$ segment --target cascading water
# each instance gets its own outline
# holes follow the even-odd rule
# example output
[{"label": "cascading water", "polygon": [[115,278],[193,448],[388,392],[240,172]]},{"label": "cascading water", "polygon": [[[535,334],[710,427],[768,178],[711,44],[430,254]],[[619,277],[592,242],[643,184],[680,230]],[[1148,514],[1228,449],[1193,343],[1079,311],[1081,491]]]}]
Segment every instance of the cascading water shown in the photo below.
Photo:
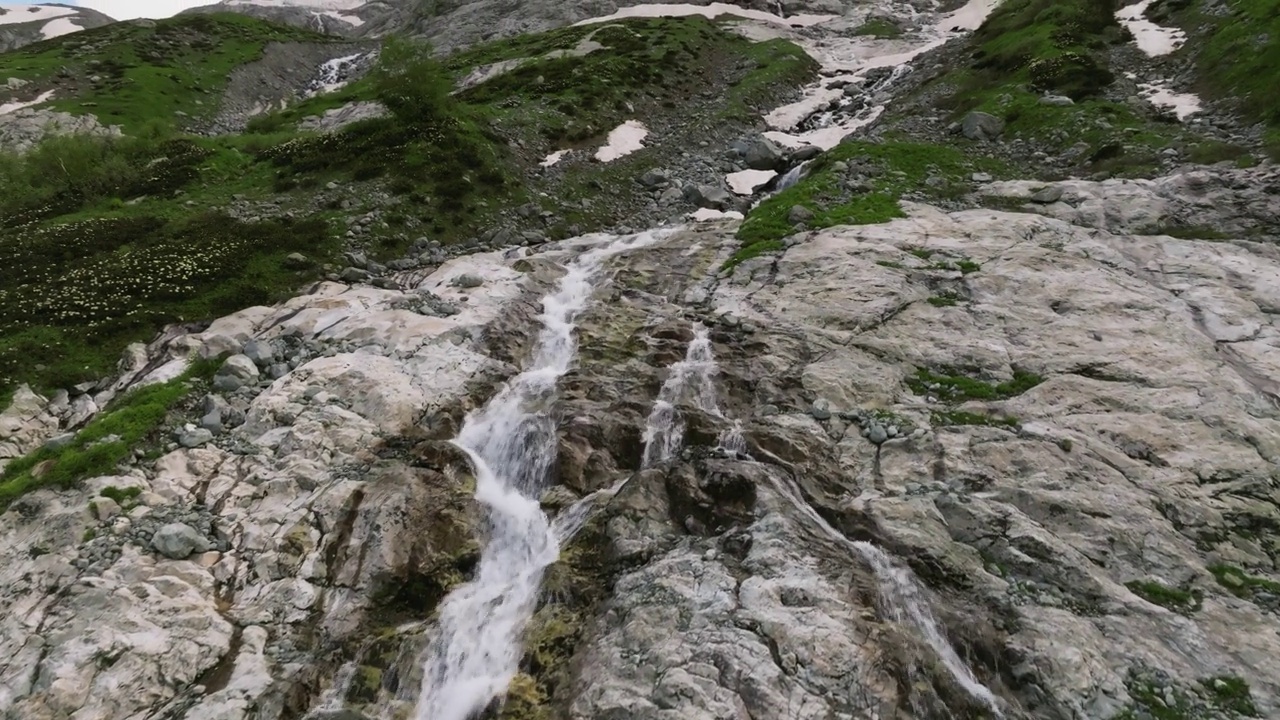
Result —
[{"label": "cascading water", "polygon": [[452,592],[440,606],[438,626],[421,658],[424,676],[412,717],[416,720],[469,720],[503,695],[517,670],[523,631],[535,608],[543,571],[558,558],[559,541],[538,501],[556,456],[556,424],[550,412],[558,380],[569,370],[576,355],[575,321],[594,290],[593,280],[606,258],[657,242],[671,231],[650,231],[587,251],[570,264],[556,291],[543,299],[542,328],[534,357],[527,369],[509,381],[484,407],[470,414],[453,443],[470,455],[476,474],[476,498],[487,510],[489,529],[475,578]]},{"label": "cascading water", "polygon": [[[881,603],[895,622],[914,626],[954,679],[966,692],[1000,716],[999,704],[993,693],[975,677],[947,640],[930,610],[923,590],[909,571],[894,564],[888,555],[872,544],[849,539],[833,527],[806,501],[794,483],[770,474],[779,493],[805,517],[836,542],[862,557],[872,568],[879,581]],[[696,406],[722,419],[712,378],[718,373],[707,330],[700,325],[695,325],[695,339],[690,343],[685,359],[672,366],[671,375],[663,385],[648,421],[645,436],[644,465],[647,467],[672,457],[682,442],[684,426],[674,404],[688,391],[693,389]],[[721,449],[750,461],[740,424],[735,422],[732,427],[721,433],[718,442]]]},{"label": "cascading water", "polygon": [[878,578],[881,604],[895,622],[909,624],[915,628],[938,657],[953,679],[972,697],[983,703],[999,718],[1001,714],[998,700],[990,690],[974,676],[967,664],[959,657],[946,638],[929,608],[925,593],[909,570],[898,566],[881,549],[867,542],[851,540],[831,526],[803,497],[793,483],[771,475],[774,479],[774,486],[784,498],[830,538],[861,556],[872,568]]},{"label": "cascading water", "polygon": [[672,365],[669,376],[662,386],[646,423],[642,467],[650,467],[668,459],[679,451],[685,427],[675,403],[690,392],[694,404],[701,409],[716,416],[721,416],[716,400],[715,390],[712,379],[718,369],[712,353],[709,330],[700,324],[694,324],[694,337],[688,347],[684,359]]}]

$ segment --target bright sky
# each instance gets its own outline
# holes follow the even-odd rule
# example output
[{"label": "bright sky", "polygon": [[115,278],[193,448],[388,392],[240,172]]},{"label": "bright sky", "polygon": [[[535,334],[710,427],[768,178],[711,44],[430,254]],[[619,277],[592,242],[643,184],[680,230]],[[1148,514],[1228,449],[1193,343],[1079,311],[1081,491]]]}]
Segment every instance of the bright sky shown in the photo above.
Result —
[{"label": "bright sky", "polygon": [[[218,0],[62,0],[60,4],[73,5],[93,9],[103,13],[117,20],[123,20],[137,18],[165,18],[189,8],[212,4]],[[10,0],[4,0],[0,6],[35,4],[39,3],[14,2]]]}]

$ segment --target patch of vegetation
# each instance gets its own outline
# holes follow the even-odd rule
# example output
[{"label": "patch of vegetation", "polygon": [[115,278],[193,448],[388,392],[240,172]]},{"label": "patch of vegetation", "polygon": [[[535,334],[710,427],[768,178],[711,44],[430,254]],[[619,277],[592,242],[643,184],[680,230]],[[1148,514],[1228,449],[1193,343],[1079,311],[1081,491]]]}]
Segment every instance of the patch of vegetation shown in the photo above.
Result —
[{"label": "patch of vegetation", "polygon": [[1268,138],[1268,150],[1274,159],[1280,159],[1280,99],[1274,89],[1280,86],[1280,17],[1272,0],[1233,0],[1223,3],[1210,3],[1203,0],[1165,0],[1154,5],[1148,14],[1160,22],[1176,24],[1190,31],[1190,40],[1177,52],[1194,56],[1197,72],[1196,92],[1207,97],[1235,101],[1250,120],[1266,123],[1273,129]]},{"label": "patch of vegetation", "polygon": [[945,291],[941,293],[927,298],[927,302],[935,307],[949,307],[957,305],[961,298],[958,294],[950,291]]},{"label": "patch of vegetation", "polygon": [[1209,572],[1214,575],[1219,584],[1238,597],[1251,600],[1256,592],[1265,592],[1273,595],[1280,596],[1280,582],[1249,574],[1239,567],[1223,564],[1216,564],[1208,567]]},{"label": "patch of vegetation", "polygon": [[[1008,171],[998,160],[977,156],[969,156],[953,147],[901,141],[874,142],[846,141],[815,159],[803,180],[757,205],[743,222],[738,232],[743,253],[759,254],[779,247],[776,243],[795,231],[788,218],[792,206],[800,205],[812,211],[815,216],[805,224],[814,229],[836,226],[880,223],[904,216],[898,202],[904,193],[912,191],[934,198],[952,197],[968,190],[964,179],[977,170],[1002,175]],[[846,172],[868,171],[870,187],[866,192],[852,192],[846,183]],[[931,177],[941,178],[942,182],[925,183]]]},{"label": "patch of vegetation", "polygon": [[142,493],[141,488],[135,486],[123,489],[113,486],[109,486],[100,491],[101,496],[112,500],[122,507],[124,507],[128,505]]},{"label": "patch of vegetation", "polygon": [[903,33],[901,28],[889,18],[879,17],[872,17],[854,30],[853,34],[859,36],[869,36],[881,39],[895,39],[901,37]]},{"label": "patch of vegetation", "polygon": [[71,443],[56,449],[41,448],[8,464],[0,475],[0,513],[14,501],[29,492],[46,487],[71,488],[85,478],[110,474],[142,443],[155,437],[171,410],[216,370],[219,362],[211,360],[196,361],[181,377],[168,382],[138,388],[117,398],[75,435]]},{"label": "patch of vegetation", "polygon": [[1201,684],[1210,697],[1212,705],[1219,709],[1246,717],[1260,717],[1257,709],[1252,700],[1249,685],[1244,679],[1236,676],[1218,676],[1200,680]]},{"label": "patch of vegetation", "polygon": [[1135,581],[1126,582],[1126,587],[1135,594],[1147,601],[1167,608],[1183,614],[1188,614],[1199,610],[1202,606],[1203,594],[1197,589],[1186,590],[1167,586],[1155,581]]},{"label": "patch of vegetation", "polygon": [[1228,239],[1232,236],[1219,230],[1205,226],[1163,225],[1157,225],[1140,229],[1137,234],[1152,235],[1161,235],[1183,239],[1222,240]]},{"label": "patch of vegetation", "polygon": [[278,299],[304,281],[306,274],[288,267],[284,257],[293,252],[324,256],[334,251],[335,242],[322,220],[243,222],[212,212],[174,220],[118,213],[111,217],[27,225],[0,233],[0,391],[10,391],[24,382],[42,390],[68,386],[109,373],[126,343],[147,339],[164,323],[214,317]]},{"label": "patch of vegetation", "polygon": [[918,370],[915,377],[906,379],[906,383],[911,390],[918,395],[932,395],[947,402],[961,402],[969,400],[1002,400],[1017,396],[1033,388],[1044,381],[1039,375],[1021,370],[1014,370],[1013,379],[993,384],[962,374],[954,370],[943,370],[943,374],[935,374],[923,368]]},{"label": "patch of vegetation", "polygon": [[935,411],[931,415],[931,423],[934,427],[961,426],[1019,427],[1020,423],[1019,419],[1015,417],[1002,416],[951,409]]},{"label": "patch of vegetation", "polygon": [[151,23],[115,23],[43,41],[0,55],[0,77],[14,77],[33,82],[33,86],[55,88],[55,95],[47,106],[74,114],[93,113],[105,124],[121,125],[126,133],[134,134],[156,124],[179,129],[211,116],[217,109],[232,70],[260,58],[269,41],[334,42],[334,38],[293,27],[275,24],[238,14],[219,13],[181,16]]},{"label": "patch of vegetation", "polygon": [[1162,673],[1156,673],[1160,680],[1153,679],[1152,674],[1131,671],[1126,681],[1126,687],[1133,702],[1132,706],[1116,716],[1116,720],[1140,720],[1144,718],[1159,720],[1198,720],[1202,718],[1245,718],[1260,717],[1251,697],[1251,692],[1246,681],[1236,676],[1225,675],[1201,679],[1196,687],[1179,686]]}]

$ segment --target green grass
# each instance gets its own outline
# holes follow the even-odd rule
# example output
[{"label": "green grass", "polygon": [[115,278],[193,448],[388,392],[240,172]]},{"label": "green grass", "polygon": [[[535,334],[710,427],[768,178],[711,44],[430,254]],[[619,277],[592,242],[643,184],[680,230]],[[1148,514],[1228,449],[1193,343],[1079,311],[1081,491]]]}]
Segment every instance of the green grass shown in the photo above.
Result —
[{"label": "green grass", "polygon": [[[0,77],[15,77],[31,81],[36,89],[50,86],[64,67],[69,73],[48,107],[76,114],[94,113],[102,123],[120,125],[129,134],[157,124],[176,129],[214,115],[230,74],[235,68],[258,59],[267,43],[277,41],[333,42],[333,38],[296,28],[274,24],[237,14],[222,13],[185,16],[158,21],[151,27],[130,23],[117,23],[37,43],[0,56]],[[68,91],[65,81],[74,83],[74,91]]]},{"label": "green grass", "polygon": [[927,298],[927,302],[935,307],[949,307],[957,305],[960,299],[955,293],[946,292]]},{"label": "green grass", "polygon": [[172,409],[191,392],[197,381],[209,378],[218,365],[216,361],[199,361],[180,377],[165,383],[151,385],[134,390],[116,399],[77,434],[71,444],[56,450],[40,449],[8,464],[0,476],[0,512],[26,493],[45,487],[70,488],[83,479],[112,473],[119,464],[129,458],[139,444],[154,436]]},{"label": "green grass", "polygon": [[1020,425],[1020,420],[1015,417],[990,415],[985,413],[977,413],[952,409],[935,411],[931,415],[931,423],[934,427],[957,426],[967,426],[1016,427]]},{"label": "green grass", "polygon": [[1217,708],[1244,717],[1261,717],[1252,700],[1251,693],[1248,683],[1241,678],[1234,676],[1218,676],[1200,680],[1201,684],[1211,699],[1212,704]]},{"label": "green grass", "polygon": [[1280,596],[1280,582],[1248,574],[1241,568],[1223,564],[1215,564],[1208,567],[1209,572],[1214,575],[1219,584],[1238,597],[1251,600],[1256,592],[1263,592],[1274,595]]},{"label": "green grass", "polygon": [[1190,32],[1190,40],[1177,52],[1194,57],[1197,73],[1196,92],[1210,98],[1226,98],[1235,101],[1249,119],[1266,123],[1272,128],[1268,144],[1274,158],[1280,159],[1280,138],[1275,133],[1280,127],[1280,98],[1274,90],[1280,86],[1280,17],[1274,0],[1229,0],[1211,5],[1203,0],[1183,0],[1179,2],[1166,2],[1152,11],[1161,22],[1176,23]]},{"label": "green grass", "polygon": [[863,36],[869,36],[882,39],[893,39],[901,37],[903,33],[901,28],[888,18],[874,17],[869,19],[860,26],[854,30],[854,35]]},{"label": "green grass", "polygon": [[0,375],[0,389],[10,392],[23,382],[45,391],[109,374],[127,343],[148,339],[164,323],[217,317],[249,306],[273,302],[295,290],[314,273],[287,268],[283,258],[293,251],[324,258],[335,251],[334,239],[322,220],[245,223],[214,213],[170,219],[121,213],[91,219],[37,224],[0,232]]},{"label": "green grass", "polygon": [[101,491],[100,495],[114,501],[123,507],[129,504],[141,494],[141,488],[135,486],[123,489],[112,486],[108,486]]},{"label": "green grass", "polygon": [[993,384],[952,371],[937,375],[923,368],[917,370],[916,376],[907,379],[906,383],[911,390],[918,395],[933,395],[944,401],[951,402],[961,402],[971,400],[1002,400],[1017,396],[1035,387],[1044,380],[1040,376],[1020,370],[1015,370],[1011,380]]},{"label": "green grass", "polygon": [[[934,197],[954,197],[967,191],[966,177],[977,170],[1002,175],[1008,170],[998,160],[968,155],[956,148],[895,140],[881,143],[858,141],[842,143],[814,161],[807,176],[800,182],[757,205],[743,222],[737,235],[742,247],[729,261],[728,266],[778,247],[778,241],[794,232],[794,228],[787,218],[791,208],[799,204],[814,212],[814,218],[805,225],[814,229],[836,226],[880,223],[904,216],[898,201],[905,192],[914,191]],[[879,174],[868,179],[872,187],[868,192],[853,193],[844,186],[847,175],[836,170],[836,162],[865,164],[879,169]],[[932,187],[924,182],[931,176],[941,177],[944,183]]]},{"label": "green grass", "polygon": [[1131,581],[1126,583],[1126,587],[1135,594],[1147,601],[1162,606],[1180,613],[1187,614],[1199,610],[1202,604],[1203,596],[1199,590],[1186,590],[1170,587],[1154,581]]}]

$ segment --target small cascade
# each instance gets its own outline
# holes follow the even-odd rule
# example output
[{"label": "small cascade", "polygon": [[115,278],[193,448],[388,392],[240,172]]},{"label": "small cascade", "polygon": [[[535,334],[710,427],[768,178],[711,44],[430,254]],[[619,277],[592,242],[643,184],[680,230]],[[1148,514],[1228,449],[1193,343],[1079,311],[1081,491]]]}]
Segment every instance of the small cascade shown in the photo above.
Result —
[{"label": "small cascade", "polygon": [[897,566],[885,552],[870,543],[851,540],[834,528],[807,502],[794,484],[782,479],[775,479],[775,489],[802,514],[834,541],[861,556],[873,569],[879,582],[879,593],[881,604],[895,623],[912,625],[938,657],[951,676],[968,694],[988,707],[997,717],[1001,716],[999,702],[992,692],[974,676],[971,670],[950,645],[929,608],[924,591],[910,570]]},{"label": "small cascade", "polygon": [[[805,517],[836,542],[862,557],[873,569],[879,581],[881,604],[894,622],[913,626],[939,658],[954,680],[973,697],[999,716],[1000,712],[998,700],[990,690],[977,679],[949,643],[929,608],[924,591],[909,570],[895,565],[887,554],[870,543],[851,540],[831,526],[805,499],[795,484],[777,477],[774,488]],[[672,457],[679,449],[685,427],[674,404],[691,392],[693,402],[700,408],[718,417],[724,417],[719,410],[713,380],[718,371],[707,329],[695,324],[695,338],[690,344],[684,360],[674,364],[649,417],[645,434],[644,466],[649,467]],[[744,459],[751,460],[739,420],[719,435],[717,449]]]},{"label": "small cascade", "polygon": [[304,93],[304,97],[309,97],[320,94],[334,91],[344,86],[359,67],[371,58],[371,53],[357,53],[351,55],[335,58],[322,63],[319,68],[315,79],[313,79]]},{"label": "small cascade", "polygon": [[517,671],[523,632],[535,608],[544,569],[558,558],[559,540],[538,501],[556,457],[556,426],[552,413],[558,380],[569,370],[577,355],[575,320],[594,292],[596,276],[606,258],[659,241],[670,231],[652,231],[620,239],[586,252],[569,265],[555,292],[543,298],[542,328],[532,362],[483,407],[469,414],[454,443],[471,457],[476,477],[476,497],[488,514],[487,538],[474,579],[451,592],[439,606],[437,627],[422,655],[423,679],[411,717],[417,720],[470,720],[503,696]]},{"label": "small cascade", "polygon": [[669,376],[662,386],[646,424],[642,467],[647,468],[673,457],[680,449],[685,427],[675,403],[687,395],[697,407],[718,417],[722,416],[717,404],[713,378],[718,369],[714,359],[708,329],[700,324],[694,324],[695,337],[689,345],[684,359],[672,365]]}]

